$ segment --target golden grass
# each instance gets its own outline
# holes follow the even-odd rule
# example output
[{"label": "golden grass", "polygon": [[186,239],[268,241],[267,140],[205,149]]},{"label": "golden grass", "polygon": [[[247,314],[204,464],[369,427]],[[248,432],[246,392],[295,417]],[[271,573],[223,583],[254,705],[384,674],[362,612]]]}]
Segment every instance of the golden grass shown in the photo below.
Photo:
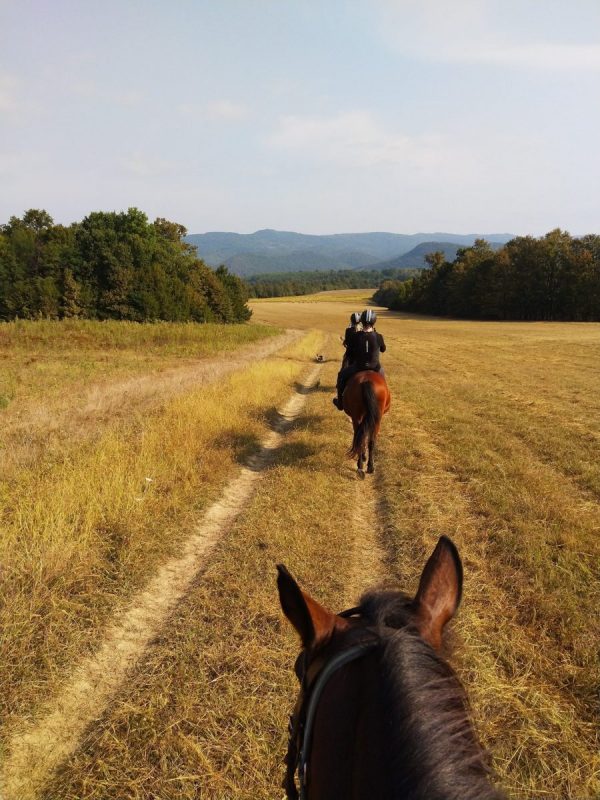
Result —
[{"label": "golden grass", "polygon": [[272,303],[276,304],[281,303],[306,304],[338,302],[350,302],[363,306],[367,306],[375,288],[365,288],[362,289],[328,290],[308,295],[277,297],[279,298],[255,298],[250,300],[249,303],[254,312],[264,303]]},{"label": "golden grass", "polygon": [[[160,403],[269,355],[298,334],[283,334],[272,326],[208,326],[181,324],[140,325],[125,322],[121,332],[116,323],[41,321],[0,325],[0,338],[5,343],[0,348],[0,393],[7,401],[0,405],[0,483],[11,482],[20,470],[34,467],[41,460],[64,460],[69,451],[96,440],[119,419],[128,419]],[[239,346],[231,352],[236,339]]]},{"label": "golden grass", "polygon": [[[422,530],[430,542],[440,529],[451,534],[470,563],[470,600],[458,624],[466,645],[459,651],[461,668],[475,703],[483,739],[495,754],[506,785],[516,797],[594,797],[598,791],[599,768],[595,722],[599,673],[597,659],[600,544],[598,540],[598,465],[589,436],[597,423],[587,424],[562,387],[581,385],[586,361],[591,358],[589,331],[572,330],[563,350],[564,329],[549,330],[531,346],[527,330],[512,331],[513,341],[498,341],[498,327],[482,326],[476,341],[465,339],[460,345],[438,338],[435,353],[421,343],[411,342],[397,360],[392,382],[397,403],[386,451],[390,484],[386,491],[393,517],[411,516],[405,539]],[[598,378],[587,374],[586,404],[597,404]],[[534,405],[523,408],[522,397],[532,398]],[[600,338],[591,348],[600,356]]]},{"label": "golden grass", "polygon": [[[384,360],[393,395],[392,408],[383,425],[373,487],[357,486],[344,455],[350,440],[349,421],[331,407],[332,386],[342,349],[337,339],[357,301],[331,295],[323,302],[254,302],[256,321],[281,326],[323,330],[332,334],[324,347],[314,331],[302,349],[273,362],[280,392],[318,349],[327,357],[320,389],[313,392],[243,515],[216,549],[204,575],[115,702],[43,793],[44,800],[141,800],[149,797],[218,799],[279,797],[288,713],[296,686],[291,669],[297,645],[277,606],[273,564],[284,560],[308,590],[334,609],[349,603],[348,588],[372,582],[378,569],[413,591],[424,560],[441,533],[451,535],[462,553],[465,570],[464,603],[457,619],[453,662],[469,692],[478,732],[491,753],[502,784],[519,800],[590,798],[600,795],[597,720],[600,487],[600,324],[456,323],[381,312],[379,327],[389,345]],[[140,583],[204,506],[208,496],[254,446],[264,426],[264,408],[276,399],[264,397],[255,382],[235,386],[236,410],[225,411],[227,436],[209,430],[188,453],[189,427],[169,434],[156,460],[162,465],[137,514],[127,490],[108,530],[111,542],[124,514],[131,532],[112,574],[95,535],[81,538],[86,547],[72,552],[86,562],[89,544],[106,573],[106,597],[99,591],[62,625],[63,608],[86,597],[87,572],[79,587],[41,577],[49,618],[20,633],[36,631],[38,653],[50,641],[45,671],[58,674],[79,648],[68,650],[70,638],[89,646],[95,631],[134,580]],[[152,471],[140,453],[157,453],[138,440],[130,492]],[[21,711],[36,697],[37,672],[24,668]],[[164,482],[164,534],[159,537],[154,508]],[[378,510],[377,524],[366,528],[356,503]],[[57,648],[49,621],[62,627],[68,653]],[[159,426],[170,405],[139,425]],[[377,553],[360,569],[370,544],[383,549],[383,560]],[[261,419],[245,408],[256,401]],[[101,486],[88,497],[93,508]],[[78,574],[72,560],[67,576]]]},{"label": "golden grass", "polygon": [[0,322],[0,410],[28,400],[63,395],[83,383],[102,378],[136,374],[154,368],[164,368],[176,360],[205,358],[213,353],[232,350],[278,333],[277,329],[256,324],[225,325],[185,323],[142,323],[107,321],[101,322],[89,320],[37,321],[18,320],[14,322]]},{"label": "golden grass", "polygon": [[169,322],[139,323],[123,321],[112,321],[76,320],[72,319],[59,321],[52,320],[0,322],[0,349],[15,348],[24,350],[39,349],[46,353],[52,350],[61,351],[96,351],[141,349],[180,356],[188,355],[193,356],[205,355],[216,350],[230,350],[270,334],[258,325],[239,324],[225,325],[213,323],[177,323]]},{"label": "golden grass", "polygon": [[4,735],[48,693],[71,663],[92,645],[107,617],[180,542],[203,507],[219,493],[221,485],[236,469],[238,462],[257,448],[267,419],[289,390],[316,345],[314,333],[287,351],[286,356],[261,362],[222,381],[166,401],[163,406],[115,423],[98,438],[70,449],[63,459],[52,451],[51,457],[12,475],[11,481],[3,484],[0,555],[3,571],[1,617],[3,659],[0,665],[0,707],[5,727]]},{"label": "golden grass", "polygon": [[284,560],[308,588],[333,607],[342,606],[353,563],[354,538],[347,533],[351,529],[356,487],[351,465],[339,456],[348,444],[348,426],[331,425],[330,390],[335,365],[328,365],[320,388],[308,395],[307,405],[261,480],[256,493],[245,514],[218,547],[202,580],[177,611],[177,617],[149,654],[131,684],[122,691],[110,711],[44,793],[45,798],[141,798],[155,796],[165,800],[187,798],[249,798],[264,800],[281,797],[282,759],[286,746],[286,723],[297,684],[291,670],[297,649],[296,638],[281,617],[276,596],[274,563]]},{"label": "golden grass", "polygon": [[[598,621],[600,546],[600,326],[595,324],[511,323],[503,324],[458,322],[395,314],[381,310],[379,328],[390,347],[384,358],[393,394],[392,411],[384,423],[380,453],[379,496],[386,545],[394,557],[397,581],[405,586],[415,580],[423,558],[441,532],[452,536],[464,555],[466,576],[465,601],[458,623],[459,642],[455,662],[470,693],[482,741],[492,750],[501,780],[514,797],[589,798],[600,794],[597,722],[600,626]],[[315,317],[309,306],[272,305],[256,309],[262,322],[285,319],[299,328]],[[323,328],[340,330],[351,307],[345,300],[336,308],[331,302],[328,318],[320,317]]]}]

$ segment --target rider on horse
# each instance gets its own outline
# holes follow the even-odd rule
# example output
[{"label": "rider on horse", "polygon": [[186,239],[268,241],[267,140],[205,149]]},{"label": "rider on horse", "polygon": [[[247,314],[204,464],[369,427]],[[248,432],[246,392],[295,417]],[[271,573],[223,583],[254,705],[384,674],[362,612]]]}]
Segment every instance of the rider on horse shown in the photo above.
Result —
[{"label": "rider on horse", "polygon": [[343,410],[342,394],[347,383],[351,376],[360,371],[369,370],[377,371],[384,375],[379,359],[380,353],[385,352],[386,348],[382,335],[373,330],[376,319],[376,313],[368,308],[361,315],[362,330],[352,334],[348,343],[346,353],[346,359],[349,365],[340,370],[337,381],[337,397],[333,399],[333,403],[339,410]]},{"label": "rider on horse", "polygon": [[352,312],[350,319],[350,325],[346,328],[344,338],[342,342],[346,350],[342,362],[342,369],[350,364],[348,357],[348,349],[352,337],[360,330],[361,312]]}]

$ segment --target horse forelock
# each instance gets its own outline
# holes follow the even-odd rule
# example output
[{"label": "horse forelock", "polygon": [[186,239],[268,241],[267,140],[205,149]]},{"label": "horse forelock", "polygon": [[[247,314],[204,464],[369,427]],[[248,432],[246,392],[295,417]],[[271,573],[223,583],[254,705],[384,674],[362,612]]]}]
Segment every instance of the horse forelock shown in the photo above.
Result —
[{"label": "horse forelock", "polygon": [[361,616],[365,623],[371,626],[387,628],[402,628],[411,624],[412,618],[413,599],[408,595],[400,591],[383,589],[370,591],[362,595],[358,608]]}]

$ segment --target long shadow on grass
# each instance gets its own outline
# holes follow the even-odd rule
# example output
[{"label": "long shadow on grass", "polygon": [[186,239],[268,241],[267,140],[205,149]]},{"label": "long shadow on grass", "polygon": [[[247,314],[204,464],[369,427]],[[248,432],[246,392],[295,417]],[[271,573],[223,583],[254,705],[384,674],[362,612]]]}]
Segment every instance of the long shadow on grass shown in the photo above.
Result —
[{"label": "long shadow on grass", "polygon": [[271,450],[261,449],[255,454],[250,456],[244,463],[245,468],[255,472],[265,472],[279,466],[287,466],[296,465],[303,460],[313,455],[317,452],[316,448],[303,442],[289,442],[285,441]]},{"label": "long shadow on grass", "polygon": [[266,466],[267,469],[275,466],[289,466],[296,465],[301,461],[306,459],[313,455],[317,452],[316,448],[303,442],[285,442],[277,449],[267,461]]},{"label": "long shadow on grass", "polygon": [[321,430],[324,418],[321,414],[301,413],[292,420],[280,414],[276,408],[272,408],[267,411],[265,415],[267,423],[270,429],[282,433],[286,433],[297,430],[304,430],[308,428],[315,432]]},{"label": "long shadow on grass", "polygon": [[319,414],[306,413],[308,414],[302,414],[292,421],[288,423],[288,425],[285,429],[286,433],[292,431],[303,431],[310,430],[311,433],[317,433],[322,431],[325,417]]},{"label": "long shadow on grass", "polygon": [[257,436],[247,433],[240,433],[226,432],[218,438],[217,443],[218,448],[231,449],[236,462],[245,466],[254,458],[260,454],[262,447],[261,442]]},{"label": "long shadow on grass", "polygon": [[[311,447],[300,442],[288,442],[284,441],[272,449],[263,450],[263,442],[255,434],[235,432],[225,432],[217,440],[217,447],[233,451],[233,456],[235,461],[251,470],[260,472],[268,469],[275,465],[284,464],[288,465],[308,457],[316,452],[315,448]],[[321,428],[324,419],[322,415],[314,414],[301,414],[292,420],[279,413],[276,408],[271,408],[265,415],[270,429],[284,435],[297,430],[304,431],[308,429],[314,432]]]},{"label": "long shadow on grass", "polygon": [[322,384],[319,379],[314,385],[308,387],[303,385],[298,382],[294,383],[295,390],[298,394],[305,395],[313,394],[318,393],[326,393],[334,391],[334,387],[332,387],[327,384]]}]

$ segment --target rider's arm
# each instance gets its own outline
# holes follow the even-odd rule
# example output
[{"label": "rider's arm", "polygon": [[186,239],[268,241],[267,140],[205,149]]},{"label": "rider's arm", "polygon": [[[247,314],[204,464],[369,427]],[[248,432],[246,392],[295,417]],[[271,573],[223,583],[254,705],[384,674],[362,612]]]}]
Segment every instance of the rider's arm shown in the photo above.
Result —
[{"label": "rider's arm", "polygon": [[377,335],[378,339],[379,348],[382,353],[386,351],[386,346],[382,335],[378,333]]}]

